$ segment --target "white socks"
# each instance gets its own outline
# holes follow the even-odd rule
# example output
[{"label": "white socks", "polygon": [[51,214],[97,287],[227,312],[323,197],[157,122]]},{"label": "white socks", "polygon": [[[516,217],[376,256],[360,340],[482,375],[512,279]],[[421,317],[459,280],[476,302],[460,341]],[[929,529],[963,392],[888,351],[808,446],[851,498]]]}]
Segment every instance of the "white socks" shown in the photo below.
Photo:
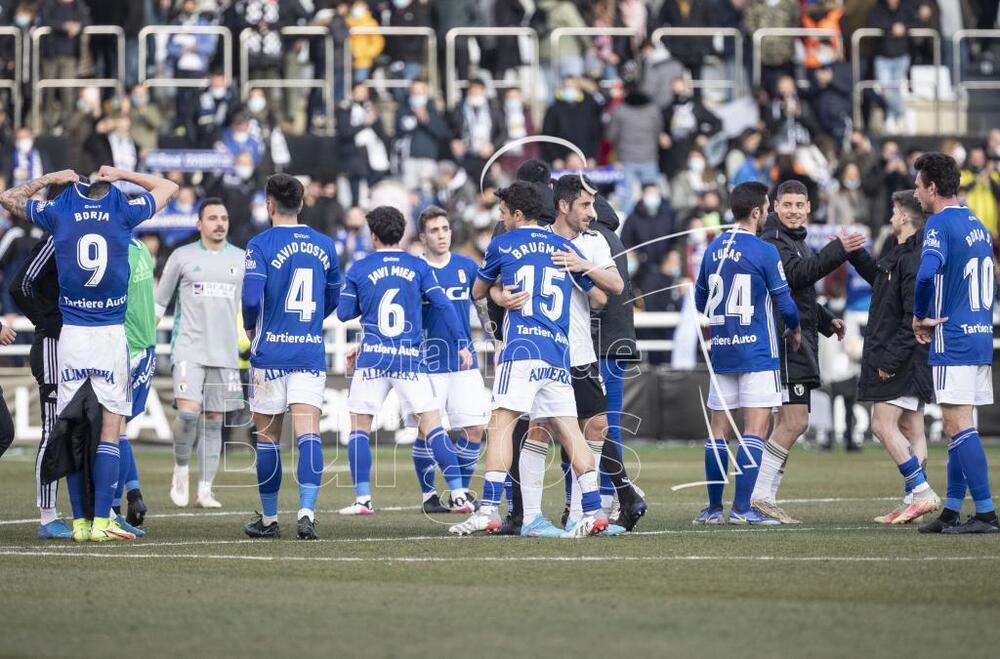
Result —
[{"label": "white socks", "polygon": [[762,459],[754,489],[750,500],[760,499],[774,501],[783,471],[783,467],[789,454],[788,450],[784,449],[772,440],[768,440],[765,444]]},{"label": "white socks", "polygon": [[527,525],[541,515],[541,507],[544,483],[544,476],[548,451],[548,441],[538,442],[527,438],[519,455],[519,469],[523,516],[522,524]]}]

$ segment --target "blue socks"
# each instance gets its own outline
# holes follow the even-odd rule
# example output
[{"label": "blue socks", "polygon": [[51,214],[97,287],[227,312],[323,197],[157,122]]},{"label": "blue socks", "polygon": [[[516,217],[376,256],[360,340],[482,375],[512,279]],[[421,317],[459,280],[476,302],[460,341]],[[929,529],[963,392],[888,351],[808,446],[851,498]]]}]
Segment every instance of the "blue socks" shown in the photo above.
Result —
[{"label": "blue socks", "polygon": [[492,510],[498,507],[504,488],[504,484],[508,477],[504,472],[494,471],[487,471],[485,476],[481,501],[480,505],[481,509]]},{"label": "blue socks", "polygon": [[471,480],[476,468],[480,449],[480,442],[470,442],[467,437],[462,436],[455,443],[455,447],[458,457],[458,463],[461,473],[462,483],[462,487],[467,489],[471,485]]},{"label": "blue socks", "polygon": [[503,488],[503,492],[509,507],[512,509],[513,505],[513,478],[509,473],[505,475],[502,487]]},{"label": "blue socks", "polygon": [[119,478],[120,462],[120,452],[117,444],[102,441],[98,443],[93,467],[94,503],[94,518],[106,518],[112,514],[111,507]]},{"label": "blue socks", "polygon": [[82,471],[78,471],[67,474],[66,479],[68,494],[74,519],[81,519],[86,517],[86,486]]},{"label": "blue socks", "polygon": [[916,456],[912,456],[909,460],[898,466],[898,470],[903,477],[905,490],[907,494],[911,493],[916,487],[926,482],[926,478],[924,473]]},{"label": "blue socks", "polygon": [[371,475],[372,457],[368,433],[358,430],[350,432],[348,444],[348,459],[356,496],[360,498],[371,498]]},{"label": "blue socks", "polygon": [[[607,404],[607,417],[608,425],[607,436],[613,443],[618,461],[623,465],[621,440],[621,412],[623,404],[623,394],[624,382],[621,368],[617,361],[600,358],[599,362],[600,372],[605,385]],[[610,476],[602,471],[600,475],[600,494],[606,496],[613,496],[615,492],[614,484]]]},{"label": "blue socks", "polygon": [[737,454],[737,464],[739,468],[735,481],[735,493],[732,508],[739,513],[745,513],[749,510],[751,496],[755,485],[764,448],[764,442],[760,437],[749,435],[744,435]]},{"label": "blue socks", "polygon": [[571,463],[568,461],[561,461],[561,468],[564,476],[565,498],[565,506],[567,509],[571,507],[572,503],[572,498],[573,482],[574,476]]},{"label": "blue socks", "polygon": [[992,500],[987,461],[977,430],[972,427],[959,433],[953,437],[949,446],[949,482],[948,497],[950,502],[952,498],[951,481],[951,462],[956,460],[963,473],[975,505],[976,513],[989,513],[994,511],[995,507]]},{"label": "blue socks", "polygon": [[420,489],[423,495],[429,495],[435,491],[434,480],[434,472],[435,468],[434,455],[424,439],[418,437],[415,441],[412,448],[412,458]]},{"label": "blue socks", "polygon": [[944,505],[945,508],[957,512],[961,511],[962,507],[967,491],[967,481],[960,461],[955,453],[954,455],[949,445],[947,468],[947,486],[946,497]]},{"label": "blue socks", "polygon": [[134,469],[134,456],[129,441],[125,435],[119,436],[119,450],[120,456],[118,480],[112,502],[112,507],[119,507],[130,471]]},{"label": "blue socks", "polygon": [[319,435],[311,433],[300,436],[297,440],[298,451],[297,478],[299,485],[300,516],[315,511],[318,492],[321,483],[324,464],[323,463],[322,443]]},{"label": "blue socks", "polygon": [[261,500],[263,521],[266,525],[277,520],[278,508],[278,498],[282,477],[282,471],[279,444],[266,441],[258,440],[256,443],[258,488]]},{"label": "blue socks", "polygon": [[708,439],[705,445],[705,453],[704,462],[709,504],[710,509],[721,509],[723,492],[729,465],[729,454],[726,439]]},{"label": "blue socks", "polygon": [[439,466],[451,491],[462,490],[462,474],[459,467],[457,454],[447,433],[442,427],[436,427],[428,434],[427,443],[431,448],[435,460]]}]

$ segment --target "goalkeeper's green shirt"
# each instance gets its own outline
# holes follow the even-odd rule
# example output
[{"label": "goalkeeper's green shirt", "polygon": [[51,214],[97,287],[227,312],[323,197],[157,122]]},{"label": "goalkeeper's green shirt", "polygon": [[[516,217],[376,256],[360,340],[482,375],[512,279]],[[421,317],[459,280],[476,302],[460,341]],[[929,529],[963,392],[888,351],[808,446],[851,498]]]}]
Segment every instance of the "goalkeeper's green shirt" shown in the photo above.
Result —
[{"label": "goalkeeper's green shirt", "polygon": [[154,299],[154,263],[151,255],[143,243],[133,238],[129,245],[128,260],[130,269],[125,326],[130,358],[156,345],[156,323]]}]

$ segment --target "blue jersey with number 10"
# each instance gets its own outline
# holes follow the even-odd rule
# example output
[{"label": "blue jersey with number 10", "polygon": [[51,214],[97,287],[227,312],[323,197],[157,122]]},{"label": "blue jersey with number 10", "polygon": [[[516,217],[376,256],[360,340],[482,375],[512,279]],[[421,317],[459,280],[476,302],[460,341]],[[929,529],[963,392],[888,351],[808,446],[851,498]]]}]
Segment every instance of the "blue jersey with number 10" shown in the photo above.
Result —
[{"label": "blue jersey with number 10", "polygon": [[582,256],[573,243],[555,233],[537,226],[523,226],[495,237],[488,246],[484,262],[478,274],[479,279],[491,284],[499,278],[503,286],[516,285],[520,292],[531,292],[531,297],[521,309],[507,311],[504,318],[503,336],[504,346],[499,358],[500,362],[538,359],[567,370],[570,366],[569,345],[569,309],[573,287],[578,286],[587,293],[594,285],[588,276],[564,271],[553,264],[552,255],[558,251],[571,250]]},{"label": "blue jersey with number 10", "polygon": [[132,200],[114,186],[100,199],[90,199],[85,194],[86,185],[78,183],[67,187],[56,199],[44,202],[29,200],[27,207],[27,218],[53,235],[60,291],[59,304],[64,324],[82,326],[104,326],[124,323],[129,275],[128,252],[133,227],[153,216],[155,209],[155,200],[148,192]]},{"label": "blue jersey with number 10", "polygon": [[771,371],[780,369],[778,340],[771,298],[788,290],[779,254],[775,247],[745,230],[736,229],[725,232],[710,243],[703,258],[696,287],[696,305],[708,316],[711,339],[711,365],[717,373],[733,373]]},{"label": "blue jersey with number 10", "polygon": [[250,310],[257,315],[251,347],[251,364],[256,368],[291,370],[325,371],[325,351],[322,326],[324,320],[334,309],[341,284],[340,273],[334,246],[331,238],[304,225],[277,225],[252,238],[247,245],[244,281],[244,315],[246,321]]},{"label": "blue jersey with number 10", "polygon": [[943,209],[929,218],[925,228],[922,255],[932,254],[940,259],[941,265],[934,279],[934,295],[931,315],[936,318],[947,317],[947,322],[935,328],[929,358],[930,365],[987,365],[992,363],[993,345],[993,329],[992,320],[995,286],[992,243],[990,235],[978,218],[966,207],[952,206]]}]

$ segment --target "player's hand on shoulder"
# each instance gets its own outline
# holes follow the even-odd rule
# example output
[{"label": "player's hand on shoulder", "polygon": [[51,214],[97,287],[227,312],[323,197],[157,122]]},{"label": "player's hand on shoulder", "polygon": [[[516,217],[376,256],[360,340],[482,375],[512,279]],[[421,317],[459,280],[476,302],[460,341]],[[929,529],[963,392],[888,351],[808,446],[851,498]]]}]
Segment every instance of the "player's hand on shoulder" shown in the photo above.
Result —
[{"label": "player's hand on shoulder", "polygon": [[554,252],[552,258],[553,264],[564,270],[571,272],[585,272],[591,268],[591,264],[572,250],[567,249]]},{"label": "player's hand on shoulder", "polygon": [[785,330],[784,336],[789,343],[792,351],[796,352],[799,350],[801,343],[801,328],[797,328],[793,330],[789,329]]},{"label": "player's hand on shoulder", "polygon": [[459,357],[460,370],[467,370],[471,368],[472,364],[472,354],[468,348],[461,348],[458,353]]},{"label": "player's hand on shoulder", "polygon": [[508,310],[517,310],[523,307],[527,303],[531,296],[530,292],[526,291],[522,292],[517,291],[518,287],[515,283],[510,285],[505,285],[501,288],[495,287],[491,288],[490,295],[494,302],[499,306]]},{"label": "player's hand on shoulder", "polygon": [[3,325],[0,329],[0,345],[4,345],[4,346],[12,344],[16,338],[16,332],[8,325]]},{"label": "player's hand on shoulder", "polygon": [[846,333],[846,324],[844,320],[840,319],[835,319],[831,321],[831,326],[835,335],[837,336],[838,341],[843,341],[845,337]]},{"label": "player's hand on shoulder", "polygon": [[66,169],[48,174],[49,185],[61,185],[79,182],[79,175],[71,169]]}]

